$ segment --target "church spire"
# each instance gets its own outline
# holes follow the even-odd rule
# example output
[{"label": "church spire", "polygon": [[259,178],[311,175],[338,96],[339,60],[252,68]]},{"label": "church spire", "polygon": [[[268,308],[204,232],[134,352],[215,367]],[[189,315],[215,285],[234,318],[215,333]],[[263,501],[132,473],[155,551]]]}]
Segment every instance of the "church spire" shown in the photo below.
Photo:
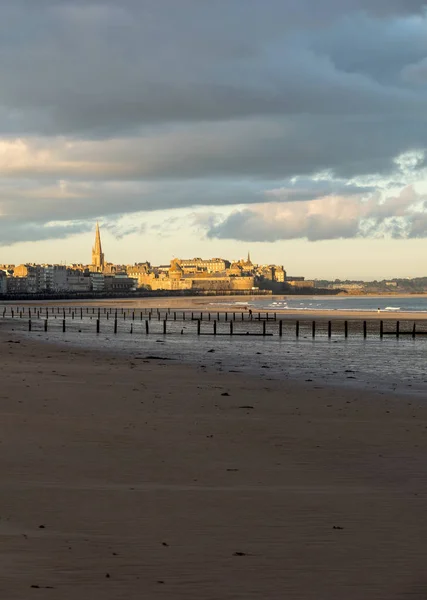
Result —
[{"label": "church spire", "polygon": [[98,271],[102,271],[104,268],[104,255],[102,251],[101,239],[98,221],[96,224],[95,239],[95,244],[92,250],[92,264]]},{"label": "church spire", "polygon": [[248,252],[247,261],[248,264],[251,264],[250,252]]}]

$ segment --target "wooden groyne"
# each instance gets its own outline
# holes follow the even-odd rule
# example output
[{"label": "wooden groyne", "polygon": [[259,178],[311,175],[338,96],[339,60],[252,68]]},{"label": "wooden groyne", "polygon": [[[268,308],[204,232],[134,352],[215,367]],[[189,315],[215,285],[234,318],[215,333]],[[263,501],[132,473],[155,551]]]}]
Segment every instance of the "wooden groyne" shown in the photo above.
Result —
[{"label": "wooden groyne", "polygon": [[12,305],[0,307],[0,314],[5,322],[13,322],[20,330],[37,331],[54,331],[88,333],[133,333],[172,335],[184,335],[193,334],[197,336],[247,336],[309,338],[328,337],[352,338],[356,336],[365,338],[372,337],[378,338],[408,336],[414,338],[427,335],[427,321],[360,319],[291,319],[281,313],[265,311],[200,311],[144,308],[136,310],[124,308],[60,306],[45,306],[41,307]]}]

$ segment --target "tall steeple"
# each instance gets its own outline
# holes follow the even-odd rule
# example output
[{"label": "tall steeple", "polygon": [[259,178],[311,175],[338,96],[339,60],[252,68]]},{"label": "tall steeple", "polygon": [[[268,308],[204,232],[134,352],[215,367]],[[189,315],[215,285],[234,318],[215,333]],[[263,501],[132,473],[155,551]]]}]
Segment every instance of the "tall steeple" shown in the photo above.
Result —
[{"label": "tall steeple", "polygon": [[248,252],[247,261],[248,264],[251,264],[250,252]]},{"label": "tall steeple", "polygon": [[104,255],[102,251],[101,239],[100,234],[99,225],[97,221],[96,225],[95,240],[95,244],[92,250],[92,264],[96,269],[98,271],[102,271],[104,268]]}]

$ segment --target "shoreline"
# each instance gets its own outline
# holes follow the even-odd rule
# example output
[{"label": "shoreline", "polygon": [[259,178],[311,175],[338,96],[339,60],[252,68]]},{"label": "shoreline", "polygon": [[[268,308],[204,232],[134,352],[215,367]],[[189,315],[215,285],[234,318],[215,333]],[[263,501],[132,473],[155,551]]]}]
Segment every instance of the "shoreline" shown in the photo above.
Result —
[{"label": "shoreline", "polygon": [[[191,297],[169,298],[153,298],[105,300],[92,300],[81,302],[72,300],[62,301],[39,301],[11,302],[3,303],[3,306],[34,307],[79,307],[103,308],[107,307],[115,309],[123,308],[129,310],[149,309],[172,310],[198,310],[204,313],[229,312],[239,313],[248,311],[252,302],[260,297],[248,297],[247,302],[243,301],[241,296],[225,297]],[[427,311],[381,310],[335,309],[299,309],[274,307],[258,309],[256,307],[252,309],[255,314],[261,313],[276,314],[285,319],[309,319],[318,318],[335,320],[340,319],[362,320],[366,319],[375,320],[427,320]],[[342,297],[332,296],[294,296],[278,295],[268,298],[272,300],[283,300],[288,298],[314,299],[342,300]],[[402,295],[395,298],[426,297],[427,295]],[[373,296],[381,300],[380,296]]]}]

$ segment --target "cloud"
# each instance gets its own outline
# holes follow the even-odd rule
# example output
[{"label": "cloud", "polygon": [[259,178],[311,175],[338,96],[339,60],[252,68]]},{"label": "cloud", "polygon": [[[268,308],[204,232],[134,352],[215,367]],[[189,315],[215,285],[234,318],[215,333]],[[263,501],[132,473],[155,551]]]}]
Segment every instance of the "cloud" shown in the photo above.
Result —
[{"label": "cloud", "polygon": [[287,204],[273,203],[237,210],[223,220],[211,212],[197,219],[196,224],[206,230],[209,238],[231,239],[254,242],[274,242],[280,240],[303,238],[313,241],[362,237],[375,237],[390,236],[396,238],[404,238],[427,237],[427,195],[417,194],[413,187],[406,187],[400,194],[382,199],[379,194],[373,194],[367,199],[361,195],[351,197],[327,196],[319,200],[291,202]]},{"label": "cloud", "polygon": [[[247,206],[267,202],[324,202],[325,197],[343,198],[351,207],[357,197],[399,182],[404,185],[424,176],[427,134],[426,37],[426,3],[418,0],[283,0],[145,0],[92,0],[0,0],[0,82],[0,235],[1,243],[38,236],[61,235],[74,231],[66,223],[75,223],[78,231],[85,220],[142,211],[201,206]],[[400,156],[420,156],[408,173],[399,162]],[[46,225],[52,222],[64,223],[62,230]],[[424,227],[414,222],[414,235]]]}]

